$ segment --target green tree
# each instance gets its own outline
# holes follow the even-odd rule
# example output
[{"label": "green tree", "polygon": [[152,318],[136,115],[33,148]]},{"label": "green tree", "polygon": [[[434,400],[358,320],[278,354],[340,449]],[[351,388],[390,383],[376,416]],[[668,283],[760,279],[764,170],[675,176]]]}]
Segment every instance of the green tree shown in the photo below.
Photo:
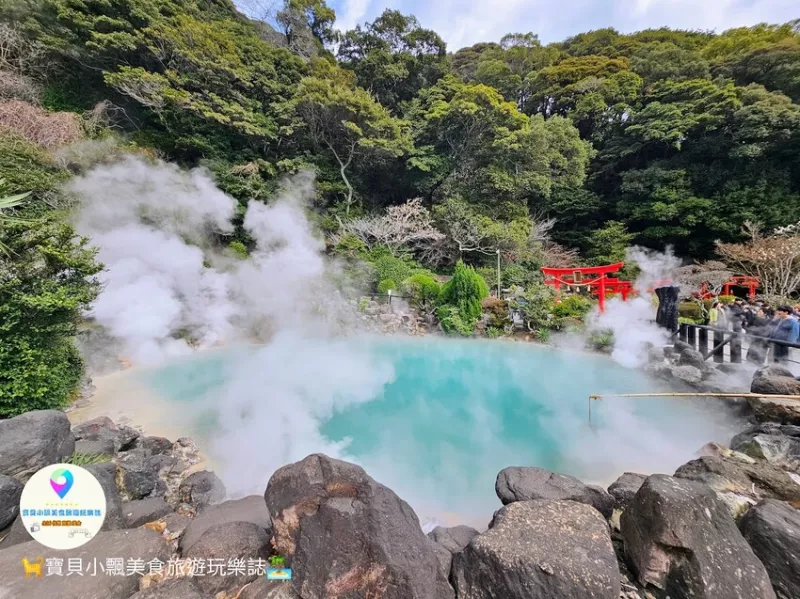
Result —
[{"label": "green tree", "polygon": [[[458,317],[458,325],[462,334],[467,329],[471,332],[481,315],[481,301],[489,295],[488,287],[484,279],[471,267],[459,261],[456,265],[452,278],[443,285],[440,297],[441,305],[437,313],[441,321],[452,319],[454,312]],[[448,325],[443,323],[446,330]]]},{"label": "green tree", "polygon": [[314,147],[328,152],[335,161],[346,189],[344,196],[345,213],[348,214],[355,201],[355,192],[347,173],[353,162],[375,156],[401,156],[412,148],[407,125],[404,121],[392,117],[384,107],[373,99],[367,91],[349,86],[341,80],[324,79],[317,77],[308,77],[301,82],[295,101],[296,112],[304,121],[308,136]]}]

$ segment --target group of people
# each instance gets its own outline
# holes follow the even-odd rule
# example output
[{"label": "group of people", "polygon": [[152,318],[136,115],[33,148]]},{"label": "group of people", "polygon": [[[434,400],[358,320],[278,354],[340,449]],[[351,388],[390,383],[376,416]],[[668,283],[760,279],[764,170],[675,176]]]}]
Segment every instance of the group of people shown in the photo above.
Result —
[{"label": "group of people", "polygon": [[781,305],[775,308],[770,307],[767,303],[759,301],[750,304],[738,297],[730,307],[716,300],[709,311],[709,324],[717,328],[738,330],[743,329],[748,333],[749,341],[747,360],[759,364],[763,363],[771,345],[774,353],[773,358],[776,362],[787,361],[789,357],[789,349],[786,345],[769,343],[769,340],[797,343],[800,336],[800,306]]}]

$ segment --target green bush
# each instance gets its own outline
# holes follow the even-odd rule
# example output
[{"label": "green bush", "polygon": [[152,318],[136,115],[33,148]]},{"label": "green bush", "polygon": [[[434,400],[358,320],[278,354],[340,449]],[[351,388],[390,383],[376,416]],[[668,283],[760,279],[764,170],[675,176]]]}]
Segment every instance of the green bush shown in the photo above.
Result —
[{"label": "green bush", "polygon": [[608,329],[604,329],[602,330],[590,332],[587,339],[587,345],[592,349],[599,351],[608,352],[612,350],[614,345],[614,335],[612,330]]},{"label": "green bush", "polygon": [[404,294],[407,295],[412,306],[425,312],[431,311],[437,303],[441,293],[441,286],[437,281],[427,274],[419,273],[410,277],[403,282],[402,289]]},{"label": "green bush", "polygon": [[552,288],[542,283],[537,283],[531,285],[517,298],[510,302],[512,308],[520,310],[522,317],[530,331],[536,331],[550,328],[554,325],[552,313],[554,305],[555,296]]},{"label": "green bush", "polygon": [[482,303],[482,309],[484,314],[488,316],[488,321],[487,323],[490,328],[494,327],[502,330],[511,323],[511,319],[509,309],[509,303],[505,300],[493,297],[487,297]]},{"label": "green bush", "polygon": [[457,307],[450,305],[442,305],[437,310],[436,315],[444,332],[450,334],[457,334],[463,336],[471,336],[474,331],[475,322],[464,321]]},{"label": "green bush", "polygon": [[390,291],[397,292],[397,285],[395,281],[390,279],[384,279],[379,282],[377,287],[377,291],[382,294],[386,294]]},{"label": "green bush", "polygon": [[580,295],[568,295],[559,302],[554,304],[552,314],[558,319],[571,319],[582,320],[592,310],[594,303],[591,299]]},{"label": "green bush", "polygon": [[412,260],[399,258],[389,255],[383,255],[373,262],[376,270],[378,281],[388,280],[397,281],[404,281],[415,273],[414,271],[419,268]]},{"label": "green bush", "polygon": [[249,254],[247,248],[243,242],[239,241],[231,241],[228,246],[235,256],[242,259],[246,259]]},{"label": "green bush", "polygon": [[471,267],[460,261],[456,265],[453,276],[443,287],[440,298],[442,304],[456,307],[463,321],[474,324],[480,317],[482,310],[481,300],[489,295],[489,290],[485,280]]},{"label": "green bush", "polygon": [[107,462],[111,460],[111,456],[106,454],[98,453],[91,453],[75,452],[70,457],[66,458],[65,463],[81,466]]},{"label": "green bush", "polygon": [[737,298],[733,295],[721,295],[717,298],[722,304],[727,305],[732,305]]},{"label": "green bush", "polygon": [[333,248],[333,253],[336,255],[349,258],[366,258],[368,254],[368,251],[365,243],[360,239],[354,235],[348,233],[342,236]]},{"label": "green bush", "polygon": [[696,302],[692,301],[683,301],[678,306],[679,319],[681,317],[691,319],[700,319],[702,316],[701,306]]}]

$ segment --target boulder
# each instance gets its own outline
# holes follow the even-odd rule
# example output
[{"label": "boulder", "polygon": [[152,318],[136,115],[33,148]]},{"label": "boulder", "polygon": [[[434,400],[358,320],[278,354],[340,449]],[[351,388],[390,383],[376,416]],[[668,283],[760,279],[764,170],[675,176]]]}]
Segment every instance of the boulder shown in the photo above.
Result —
[{"label": "boulder", "polygon": [[181,502],[188,504],[197,510],[200,511],[209,506],[220,502],[225,498],[226,492],[224,484],[213,472],[207,471],[198,471],[187,476],[180,485],[179,492]]},{"label": "boulder", "polygon": [[443,576],[430,540],[423,534],[418,518],[410,506],[389,489],[374,480],[360,467],[319,454],[315,454],[278,469],[270,479],[264,496],[273,522],[273,546],[293,570],[292,583],[296,592],[306,599],[319,599],[336,596],[340,599],[359,599],[372,596],[384,599],[444,599],[453,597],[453,590]]},{"label": "boulder", "polygon": [[733,519],[725,506],[708,485],[658,474],[649,476],[621,516],[621,530],[628,559],[642,586],[651,585],[663,591],[663,595],[676,599],[774,599],[774,594],[765,569],[739,532]]},{"label": "boulder", "polygon": [[241,592],[237,599],[300,599],[292,585],[282,581],[267,580],[263,575],[253,582],[247,585]]},{"label": "boulder", "polygon": [[645,366],[644,371],[651,377],[663,379],[668,379],[672,377],[672,369],[669,364],[662,362],[657,362],[655,363],[650,363]]},{"label": "boulder", "polygon": [[686,365],[695,367],[701,371],[705,370],[707,366],[706,362],[702,353],[692,348],[682,350],[679,356],[678,364],[682,366]]},{"label": "boulder", "polygon": [[736,435],[731,441],[731,448],[754,458],[766,461],[778,467],[794,470],[800,470],[800,427],[768,423],[754,426]]},{"label": "boulder", "polygon": [[153,455],[165,455],[170,453],[173,447],[172,441],[163,437],[153,436],[140,436],[133,443],[132,448],[143,449]]},{"label": "boulder", "polygon": [[702,381],[703,373],[699,368],[689,365],[681,365],[672,368],[671,371],[674,378],[690,385],[697,385]]},{"label": "boulder", "polygon": [[171,579],[133,594],[129,599],[211,599],[211,597],[200,590],[195,581],[189,578],[178,578],[176,579]]},{"label": "boulder", "polygon": [[510,467],[504,469],[498,474],[495,487],[496,493],[504,505],[514,502],[540,499],[559,500],[570,500],[591,505],[607,518],[612,515],[615,500],[603,489],[597,486],[587,485],[575,477],[559,474],[543,469],[535,467]]},{"label": "boulder", "polygon": [[0,474],[0,531],[12,524],[19,512],[19,505],[20,499],[24,485],[13,477]]},{"label": "boulder", "polygon": [[738,461],[750,464],[754,464],[758,461],[756,459],[744,453],[736,451],[714,442],[709,442],[698,450],[696,455],[699,457],[707,456],[718,457],[728,457],[733,458]]},{"label": "boulder", "polygon": [[766,367],[761,368],[755,372],[751,385],[751,392],[754,393],[783,395],[800,395],[800,383],[789,370],[783,367],[771,365]]},{"label": "boulder", "polygon": [[42,410],[29,412],[7,420],[0,420],[0,474],[12,476],[24,482],[40,469],[46,466],[62,462],[74,452],[75,443],[67,416],[62,412],[54,410]]},{"label": "boulder", "polygon": [[72,431],[76,441],[76,451],[83,453],[111,455],[130,448],[134,441],[139,437],[140,433],[131,427],[115,424],[110,418],[103,416],[85,422],[73,427]]},{"label": "boulder", "polygon": [[626,472],[608,487],[608,492],[614,499],[614,507],[623,511],[633,498],[647,477],[646,475]]},{"label": "boulder", "polygon": [[472,538],[479,534],[477,530],[471,527],[462,525],[451,527],[435,527],[428,535],[429,538],[446,549],[452,554],[459,552],[469,543]]},{"label": "boulder", "polygon": [[122,503],[122,512],[125,518],[126,526],[130,528],[134,528],[149,522],[155,521],[172,512],[172,509],[162,497],[153,497],[140,500],[135,500],[128,502]]},{"label": "boulder", "polygon": [[458,596],[473,599],[525,599],[536,597],[551,599],[618,599],[620,595],[620,575],[607,524],[597,511],[586,505],[571,501],[522,501],[509,504],[498,511],[489,530],[474,537],[464,549],[453,556],[452,579]]},{"label": "boulder", "polygon": [[[224,560],[225,565],[232,559],[255,559],[267,559],[270,554],[270,537],[261,526],[247,522],[232,522],[215,525],[208,529],[183,556],[202,559],[208,563],[210,559]],[[258,577],[255,572],[249,574],[245,569],[242,573],[232,575],[228,572],[227,576],[209,575],[194,578],[198,587],[212,597],[221,592],[232,593]]]},{"label": "boulder", "polygon": [[[114,576],[105,574],[101,568],[108,558],[121,558],[126,564],[132,559],[142,559],[146,563],[154,559],[166,562],[169,556],[167,546],[158,534],[145,528],[100,532],[87,544],[74,549],[57,552],[42,545],[34,540],[0,551],[0,597],[18,599],[40,599],[47,598],[70,599],[127,599],[138,590],[138,576]],[[21,563],[24,558],[35,562],[39,556],[51,556],[62,560],[63,574],[67,573],[67,566],[69,558],[81,558],[84,570],[84,576],[47,576],[47,564],[42,565],[42,577],[25,579]],[[95,558],[97,564],[96,577],[86,572],[85,568],[93,565]]]},{"label": "boulder", "polygon": [[26,529],[19,514],[13,522],[11,526],[0,534],[0,550],[2,550],[18,544],[25,543],[33,539]]},{"label": "boulder", "polygon": [[115,480],[116,469],[113,463],[108,462],[104,463],[92,464],[83,467],[92,474],[93,474],[100,484],[104,492],[106,500],[106,515],[101,530],[113,530],[125,528],[125,520],[122,513],[122,501]]},{"label": "boulder", "polygon": [[209,507],[189,522],[180,542],[181,551],[185,553],[198,541],[205,531],[215,525],[234,522],[248,522],[256,524],[269,533],[271,526],[270,516],[263,496],[253,495],[241,499],[228,501]]},{"label": "boulder", "polygon": [[760,422],[771,422],[782,423],[788,425],[800,425],[800,404],[797,400],[776,398],[762,397],[758,398],[748,397],[748,401],[751,407],[756,420]]},{"label": "boulder", "polygon": [[436,527],[427,535],[433,542],[435,553],[441,567],[441,570],[445,578],[449,579],[451,568],[453,555],[463,550],[473,537],[479,534],[477,530],[468,526],[462,525],[451,527]]},{"label": "boulder", "polygon": [[675,477],[704,483],[714,490],[729,507],[732,515],[737,518],[751,505],[765,498],[771,498],[789,501],[800,501],[800,485],[796,482],[783,470],[764,462],[753,464],[743,462],[733,457],[721,457],[705,456],[689,462],[678,468],[675,473]]},{"label": "boulder", "polygon": [[774,589],[779,599],[795,599],[800,591],[800,512],[786,503],[768,499],[751,508],[740,521],[740,530],[754,552],[764,565],[768,573]]},{"label": "boulder", "polygon": [[160,466],[149,452],[141,447],[120,453],[117,460],[117,483],[125,499],[130,500],[142,499],[153,493],[159,480],[159,470]]}]

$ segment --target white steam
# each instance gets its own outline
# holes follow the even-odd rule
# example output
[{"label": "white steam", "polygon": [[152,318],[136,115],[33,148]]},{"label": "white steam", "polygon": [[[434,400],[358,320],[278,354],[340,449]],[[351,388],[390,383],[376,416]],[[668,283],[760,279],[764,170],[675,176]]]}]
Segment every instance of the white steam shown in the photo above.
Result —
[{"label": "white steam", "polygon": [[651,290],[656,286],[667,284],[671,281],[676,268],[680,266],[680,260],[674,256],[669,248],[663,254],[637,247],[628,249],[627,260],[638,264],[641,271],[635,283],[635,288],[639,295],[625,302],[617,298],[607,301],[605,313],[595,312],[590,318],[590,330],[610,329],[614,335],[614,348],[612,352],[612,358],[621,365],[630,368],[642,367],[648,360],[648,348],[654,346],[663,346],[669,341],[670,333],[655,324],[656,308]]}]

